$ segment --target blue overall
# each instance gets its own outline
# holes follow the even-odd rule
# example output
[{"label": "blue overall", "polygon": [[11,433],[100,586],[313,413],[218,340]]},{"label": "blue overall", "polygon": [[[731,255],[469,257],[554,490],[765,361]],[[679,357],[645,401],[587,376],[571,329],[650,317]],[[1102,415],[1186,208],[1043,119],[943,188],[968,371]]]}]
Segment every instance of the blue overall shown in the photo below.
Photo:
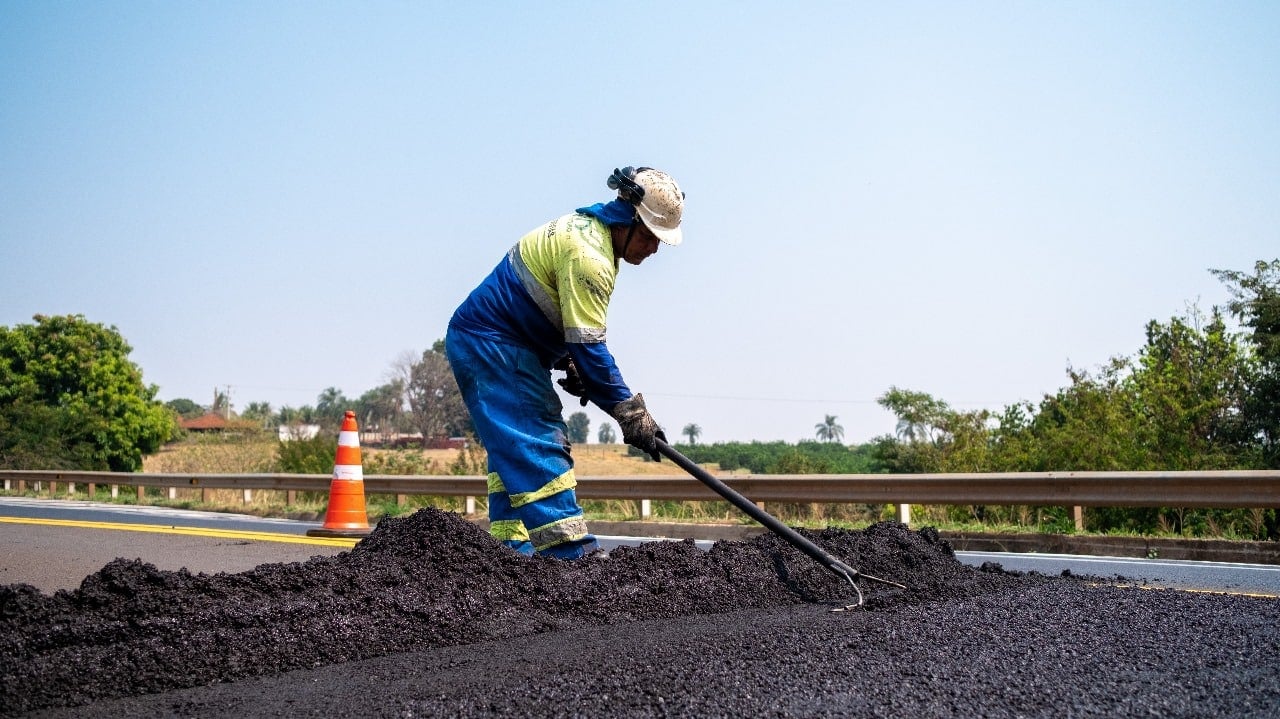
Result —
[{"label": "blue overall", "polygon": [[632,219],[631,209],[612,203],[585,208],[552,221],[527,234],[455,311],[446,333],[445,350],[478,435],[487,452],[490,534],[518,552],[568,559],[579,558],[600,548],[596,538],[590,534],[576,497],[576,483],[561,403],[550,378],[551,367],[566,355],[575,361],[588,398],[606,411],[632,396],[605,344],[605,315],[618,268],[608,227]]},{"label": "blue overall", "polygon": [[510,547],[526,554],[538,553],[566,559],[578,558],[600,547],[589,532],[574,490],[575,482],[560,398],[553,388],[548,367],[544,367],[533,352],[514,345],[502,343],[450,327],[446,337],[446,351],[474,425],[488,453],[488,495],[491,532]]}]

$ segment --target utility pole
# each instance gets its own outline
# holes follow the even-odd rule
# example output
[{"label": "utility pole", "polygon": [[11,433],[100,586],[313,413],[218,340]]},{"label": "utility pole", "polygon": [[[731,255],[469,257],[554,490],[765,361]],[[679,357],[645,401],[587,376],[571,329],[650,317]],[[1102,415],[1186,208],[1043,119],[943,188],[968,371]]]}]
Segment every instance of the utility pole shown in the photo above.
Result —
[{"label": "utility pole", "polygon": [[216,413],[219,408],[219,400],[222,399],[222,416],[229,421],[231,412],[231,393],[232,387],[227,384],[225,393],[219,391],[219,388],[215,385],[213,403],[210,410]]}]

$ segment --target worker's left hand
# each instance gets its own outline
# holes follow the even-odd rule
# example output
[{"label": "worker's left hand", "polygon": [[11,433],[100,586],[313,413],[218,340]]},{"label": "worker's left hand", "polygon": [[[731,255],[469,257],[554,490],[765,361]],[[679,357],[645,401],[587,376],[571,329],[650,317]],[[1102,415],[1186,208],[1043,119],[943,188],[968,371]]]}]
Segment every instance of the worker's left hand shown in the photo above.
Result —
[{"label": "worker's left hand", "polygon": [[585,386],[573,360],[567,355],[554,365],[552,369],[558,369],[566,372],[566,377],[557,381],[564,391],[573,396],[580,398],[580,405],[585,407],[588,403]]},{"label": "worker's left hand", "polygon": [[610,413],[618,422],[625,442],[649,454],[654,461],[661,461],[655,438],[666,442],[665,434],[647,410],[642,395],[638,394],[616,405]]}]

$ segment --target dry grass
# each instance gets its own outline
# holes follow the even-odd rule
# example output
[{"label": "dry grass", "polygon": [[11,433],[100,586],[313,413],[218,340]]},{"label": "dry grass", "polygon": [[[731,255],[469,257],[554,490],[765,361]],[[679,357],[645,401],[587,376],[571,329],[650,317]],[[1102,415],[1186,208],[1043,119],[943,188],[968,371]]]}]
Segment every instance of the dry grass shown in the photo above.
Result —
[{"label": "dry grass", "polygon": [[628,446],[619,444],[604,445],[596,444],[574,446],[572,453],[575,464],[575,474],[582,476],[653,475],[677,475],[683,473],[679,468],[667,461],[653,462],[645,458],[628,456]]},{"label": "dry grass", "polygon": [[[164,448],[160,453],[144,458],[143,472],[167,474],[227,474],[275,472],[276,437],[266,434],[234,437],[193,436]],[[308,519],[323,519],[328,497],[326,492],[297,492],[290,504],[285,492],[260,490],[249,492],[225,489],[211,490],[206,498],[199,489],[177,488],[171,492],[162,488],[148,488],[141,502],[187,508]],[[485,459],[483,450],[464,452],[454,449],[409,450],[362,449],[366,474],[450,474],[456,471],[472,476],[484,474]],[[683,476],[683,471],[668,461],[656,462],[630,455],[626,444],[574,446],[575,471],[579,477],[642,475]],[[742,513],[724,501],[684,502],[654,500],[651,505],[651,519],[662,521],[718,522],[739,523],[747,521]],[[777,505],[769,509],[785,521],[800,523],[865,523],[877,519],[873,508],[826,505]],[[405,515],[425,505],[465,512],[463,497],[429,497],[410,495],[397,505],[395,497],[368,495],[367,502],[370,522],[384,515]],[[629,500],[595,500],[582,502],[589,519],[640,519],[640,502]],[[135,490],[121,487],[120,501],[137,502]],[[485,497],[476,497],[476,509],[483,516]],[[98,488],[96,499],[108,499],[106,486]],[[719,473],[718,467],[711,465],[707,469]]]},{"label": "dry grass", "polygon": [[[221,437],[216,436],[193,436],[165,447],[160,453],[144,458],[143,471],[149,473],[174,474],[226,474],[274,472],[277,440],[270,435]],[[206,503],[200,490],[179,488],[171,493],[163,489],[150,488],[144,502],[191,508],[223,510],[267,516],[285,516],[308,519],[322,518],[328,497],[323,493],[297,493],[293,504],[287,504],[284,492],[252,491],[247,499],[240,490],[211,490]],[[455,449],[391,450],[362,448],[365,473],[451,474],[458,466],[467,475],[484,475],[484,451],[461,452]],[[668,462],[657,463],[628,455],[628,446],[590,444],[573,447],[576,473],[580,476],[663,475],[679,474],[680,470]],[[393,498],[370,496],[369,502],[370,519],[385,513],[404,514],[427,504],[462,511],[463,498],[408,497],[405,505],[396,505]],[[612,516],[638,516],[638,502],[617,502],[597,508]],[[684,514],[701,515],[696,507],[685,507]],[[131,490],[121,495],[131,502],[136,494]]]},{"label": "dry grass", "polygon": [[277,441],[272,435],[260,435],[223,437],[218,435],[194,435],[183,441],[165,446],[158,454],[144,457],[142,471],[148,473],[234,474],[239,473],[264,473],[273,471]]},{"label": "dry grass", "polygon": [[[228,438],[198,436],[166,446],[157,454],[143,458],[143,471],[149,473],[206,473],[213,474],[262,473],[274,471],[276,439],[268,437]],[[646,475],[664,475],[679,474],[680,470],[668,462],[653,462],[644,458],[629,456],[626,445],[616,444],[608,445],[590,444],[574,446],[573,453],[577,474],[587,476]],[[361,452],[367,466],[387,463],[392,457],[411,458],[411,465],[424,467],[425,473],[448,474],[451,467],[458,463],[460,454],[457,449],[387,450],[364,448]],[[484,474],[483,469],[477,469],[470,474]],[[483,453],[478,458],[483,463]]]},{"label": "dry grass", "polygon": [[[575,466],[575,473],[580,476],[661,475],[681,474],[681,470],[668,462],[656,463],[640,457],[629,456],[627,446],[619,444],[606,445],[590,444],[574,446],[572,450]],[[402,450],[387,450],[365,449],[361,454],[367,461],[381,455],[410,452],[421,457],[422,464],[435,469],[436,473],[447,474],[450,467],[458,461],[459,451],[454,449]],[[482,468],[471,474],[484,474]]]}]

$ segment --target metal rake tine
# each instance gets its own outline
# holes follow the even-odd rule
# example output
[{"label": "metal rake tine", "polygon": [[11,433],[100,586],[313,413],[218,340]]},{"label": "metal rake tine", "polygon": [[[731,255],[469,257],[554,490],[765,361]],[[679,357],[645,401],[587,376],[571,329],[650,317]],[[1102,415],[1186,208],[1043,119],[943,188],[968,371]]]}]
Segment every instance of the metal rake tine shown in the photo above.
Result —
[{"label": "metal rake tine", "polygon": [[862,573],[858,573],[860,577],[871,581],[899,588],[904,590],[908,589],[905,585],[889,580]]}]

